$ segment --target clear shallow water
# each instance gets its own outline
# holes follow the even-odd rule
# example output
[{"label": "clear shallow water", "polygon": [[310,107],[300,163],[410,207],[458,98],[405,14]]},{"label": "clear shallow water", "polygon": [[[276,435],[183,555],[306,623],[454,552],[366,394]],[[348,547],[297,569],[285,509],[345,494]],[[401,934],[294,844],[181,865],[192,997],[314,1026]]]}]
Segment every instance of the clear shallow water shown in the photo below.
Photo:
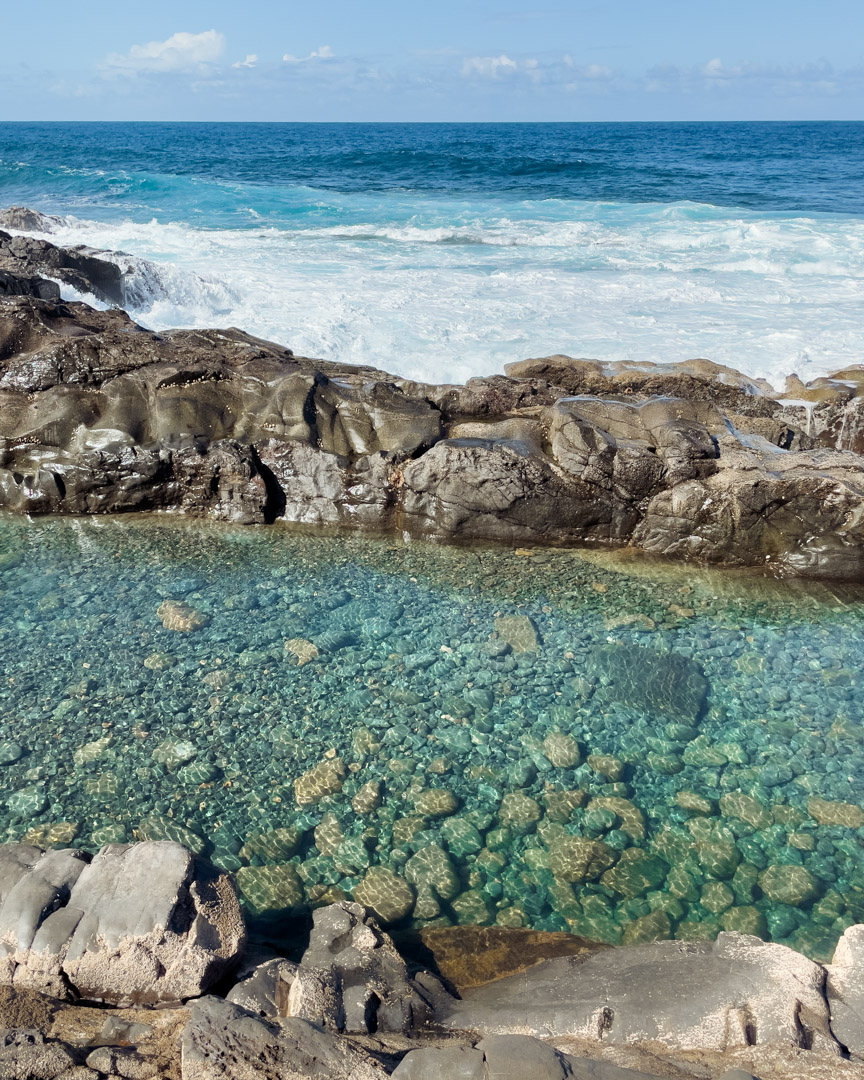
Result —
[{"label": "clear shallow water", "polygon": [[[418,920],[564,928],[606,942],[713,935],[722,927],[756,932],[825,958],[845,926],[864,919],[864,710],[862,703],[864,595],[581,552],[460,549],[140,519],[25,521],[0,517],[0,618],[4,631],[0,711],[0,838],[96,847],[111,840],[168,836],[193,845],[237,873],[252,911],[259,916],[352,894]],[[162,627],[172,614],[204,624],[188,632]]]},{"label": "clear shallow water", "polygon": [[702,356],[781,383],[790,370],[810,378],[863,359],[861,316],[864,275],[864,124],[398,125],[0,124],[0,203],[24,203],[69,217],[59,241],[117,248],[164,263],[160,287],[141,301],[136,315],[150,326],[236,325],[292,346],[298,353],[383,367],[399,374],[433,380],[458,380],[500,369],[506,362],[557,352],[617,359],[673,361]]}]

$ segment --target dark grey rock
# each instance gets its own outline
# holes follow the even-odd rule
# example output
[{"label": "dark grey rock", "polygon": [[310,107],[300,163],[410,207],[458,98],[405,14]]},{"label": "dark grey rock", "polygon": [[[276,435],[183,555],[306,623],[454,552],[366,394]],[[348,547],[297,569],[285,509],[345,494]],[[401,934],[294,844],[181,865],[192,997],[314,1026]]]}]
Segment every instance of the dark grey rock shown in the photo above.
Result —
[{"label": "dark grey rock", "polygon": [[97,1072],[121,1077],[125,1080],[148,1080],[159,1075],[159,1063],[140,1055],[132,1048],[104,1046],[92,1051],[86,1058],[86,1065]]},{"label": "dark grey rock", "polygon": [[[394,1080],[464,1080],[488,1080],[482,1051],[470,1048],[441,1046],[412,1050],[404,1057],[392,1074]],[[522,1074],[527,1078],[530,1074]]]},{"label": "dark grey rock", "polygon": [[617,701],[647,712],[664,714],[674,719],[692,723],[698,719],[702,711],[709,686],[700,666],[695,661],[674,652],[662,652],[651,648],[623,644],[603,646],[593,649],[585,669],[590,676],[601,676],[610,682],[609,691]]},{"label": "dark grey rock", "polygon": [[89,273],[91,291],[128,293],[136,271],[129,257],[61,249],[36,238],[0,234],[0,271],[12,276],[0,290],[37,295],[0,295],[0,507],[23,513],[100,513],[172,509],[242,523],[292,522],[450,539],[478,539],[521,544],[628,543],[658,554],[816,577],[859,579],[864,575],[864,458],[821,447],[769,393],[764,385],[702,360],[676,365],[609,365],[557,356],[510,367],[512,376],[470,380],[464,387],[423,385],[378,371],[295,357],[290,350],[234,330],[148,332],[119,310],[96,311],[83,304],[41,299],[40,273],[71,281]]},{"label": "dark grey rock", "polygon": [[430,1013],[433,996],[429,991],[430,975],[420,984],[409,977],[407,967],[390,939],[358,903],[342,902],[315,910],[309,945],[304,953],[291,985],[288,1012],[331,1030],[351,1033],[394,1032],[407,1033],[422,1026]]},{"label": "dark grey rock", "polygon": [[181,1037],[182,1080],[383,1080],[389,1073],[367,1053],[353,1047],[346,1041],[299,1018],[287,1018],[275,1023],[267,1023],[235,1005],[214,997],[204,997],[191,1004],[189,1021]]}]

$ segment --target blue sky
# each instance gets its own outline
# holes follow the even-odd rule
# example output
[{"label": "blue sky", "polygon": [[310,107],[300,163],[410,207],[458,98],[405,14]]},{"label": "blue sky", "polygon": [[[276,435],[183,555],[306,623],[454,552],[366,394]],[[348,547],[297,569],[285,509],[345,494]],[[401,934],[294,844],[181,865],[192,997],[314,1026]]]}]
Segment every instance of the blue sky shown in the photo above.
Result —
[{"label": "blue sky", "polygon": [[375,0],[318,0],[314,5],[272,0],[179,0],[124,4],[94,0],[81,4],[44,0],[37,12],[15,3],[4,10],[0,81],[0,120],[133,120],[402,121],[736,119],[864,119],[864,4],[859,0],[701,0],[606,0],[602,2],[444,0],[423,4]]}]

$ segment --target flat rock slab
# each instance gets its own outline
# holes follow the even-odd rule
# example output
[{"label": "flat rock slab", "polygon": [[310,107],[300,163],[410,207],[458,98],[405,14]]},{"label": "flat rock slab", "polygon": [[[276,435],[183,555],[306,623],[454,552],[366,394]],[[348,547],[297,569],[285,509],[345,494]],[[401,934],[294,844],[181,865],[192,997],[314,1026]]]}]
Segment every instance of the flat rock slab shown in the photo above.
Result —
[{"label": "flat rock slab", "polygon": [[773,1044],[840,1054],[838,1045],[831,1035],[827,1004],[822,992],[824,969],[784,946],[766,943],[749,935],[722,933],[714,943],[663,942],[602,952],[586,958],[563,958],[547,961],[530,970],[486,986],[466,990],[461,1001],[442,1004],[435,1023],[441,1029],[485,1035],[517,1033],[545,1038],[574,1038],[590,1044],[619,1045],[652,1042],[671,1049],[725,1052],[750,1045]]},{"label": "flat rock slab", "polygon": [[0,846],[0,984],[31,988],[60,997],[76,994],[84,999],[122,1005],[174,1002],[199,995],[231,968],[241,953],[247,936],[232,879],[174,842],[153,841],[132,845],[107,845],[94,858],[75,850],[42,851],[37,848],[14,844]]},{"label": "flat rock slab", "polygon": [[609,681],[611,695],[623,704],[652,713],[657,713],[688,722],[695,722],[701,714],[709,687],[709,683],[698,664],[688,658],[673,652],[664,652],[641,646],[612,644],[593,649],[588,664],[588,673],[601,676]]}]

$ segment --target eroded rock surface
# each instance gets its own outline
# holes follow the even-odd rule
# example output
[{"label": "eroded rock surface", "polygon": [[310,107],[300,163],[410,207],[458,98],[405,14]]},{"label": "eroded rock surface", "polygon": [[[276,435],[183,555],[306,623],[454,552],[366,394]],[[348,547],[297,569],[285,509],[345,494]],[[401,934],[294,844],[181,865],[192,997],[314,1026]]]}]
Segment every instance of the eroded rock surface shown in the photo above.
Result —
[{"label": "eroded rock surface", "polygon": [[[799,404],[773,397],[765,385],[703,360],[674,365],[604,364],[558,356],[510,366],[510,375],[470,380],[464,387],[420,384],[379,371],[294,357],[290,350],[234,330],[148,332],[119,310],[96,311],[84,304],[59,301],[53,286],[38,278],[46,260],[63,261],[35,237],[0,237],[0,344],[0,506],[23,513],[98,513],[167,509],[241,523],[291,522],[458,540],[480,539],[522,544],[631,544],[658,554],[821,577],[859,579],[864,571],[864,467],[855,411],[864,374],[852,368],[824,400]],[[102,293],[128,288],[123,269],[89,253],[52,248],[80,268],[59,266],[63,273],[107,273]],[[824,406],[840,413],[816,424],[812,416]]]},{"label": "eroded rock surface", "polygon": [[723,932],[715,943],[668,942],[611,950],[584,958],[563,958],[547,961],[526,972],[489,985],[468,990],[438,1022],[445,1030],[492,1034],[520,1033],[545,1038],[575,1038],[606,1045],[659,1042],[669,1049],[726,1052],[753,1045],[772,1044],[802,1047],[840,1055],[840,1049],[831,1034],[827,1004],[823,993],[824,969],[792,950],[745,935]]},{"label": "eroded rock surface", "polygon": [[20,844],[0,845],[0,983],[34,989],[59,997],[75,996],[115,1004],[149,1004],[178,1001],[201,994],[235,964],[244,946],[246,934],[234,886],[229,877],[176,843],[155,841],[131,845],[108,845],[93,857],[73,849],[43,850]]}]

